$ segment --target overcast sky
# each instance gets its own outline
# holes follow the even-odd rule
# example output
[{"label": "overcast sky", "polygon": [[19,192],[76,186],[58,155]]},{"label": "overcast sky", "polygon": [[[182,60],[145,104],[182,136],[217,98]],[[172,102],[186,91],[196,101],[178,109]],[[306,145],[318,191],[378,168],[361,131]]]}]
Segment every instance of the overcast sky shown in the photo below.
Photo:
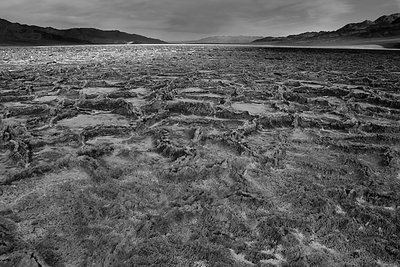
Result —
[{"label": "overcast sky", "polygon": [[350,22],[357,22],[367,19],[373,20],[382,15],[400,12],[400,0],[0,0],[0,17],[15,22],[60,28],[83,27],[93,27],[103,29],[114,29],[158,38],[169,41],[194,39],[215,35],[238,35],[281,36],[308,31],[331,30],[336,29]]}]

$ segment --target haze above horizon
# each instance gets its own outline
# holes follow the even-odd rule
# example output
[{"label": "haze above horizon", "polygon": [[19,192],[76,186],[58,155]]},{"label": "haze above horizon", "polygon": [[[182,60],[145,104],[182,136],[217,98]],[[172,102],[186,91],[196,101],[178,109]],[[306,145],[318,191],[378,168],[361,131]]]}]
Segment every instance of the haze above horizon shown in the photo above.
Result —
[{"label": "haze above horizon", "polygon": [[77,0],[39,0],[35,1],[27,0],[0,1],[0,17],[10,21],[47,27],[62,28],[87,27],[109,30],[118,30],[161,39],[167,41],[177,41],[198,39],[210,36],[221,35],[284,36],[309,31],[333,30],[341,27],[348,23],[357,22],[367,19],[373,20],[382,15],[395,13],[400,11],[400,0],[388,0],[377,3],[376,0],[293,0],[251,0],[245,1],[235,0],[116,0],[112,2],[105,0],[88,0],[84,2]]}]

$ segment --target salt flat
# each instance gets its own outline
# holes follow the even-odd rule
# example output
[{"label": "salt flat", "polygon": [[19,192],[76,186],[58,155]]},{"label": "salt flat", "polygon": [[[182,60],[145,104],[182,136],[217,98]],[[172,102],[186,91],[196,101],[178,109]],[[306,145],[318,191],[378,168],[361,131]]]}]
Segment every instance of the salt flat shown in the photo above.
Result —
[{"label": "salt flat", "polygon": [[1,138],[0,171],[0,265],[61,266],[141,266],[394,266],[400,264],[400,228],[399,214],[400,192],[400,52],[385,50],[348,50],[199,45],[113,45],[107,46],[76,46],[0,48],[0,79]]}]

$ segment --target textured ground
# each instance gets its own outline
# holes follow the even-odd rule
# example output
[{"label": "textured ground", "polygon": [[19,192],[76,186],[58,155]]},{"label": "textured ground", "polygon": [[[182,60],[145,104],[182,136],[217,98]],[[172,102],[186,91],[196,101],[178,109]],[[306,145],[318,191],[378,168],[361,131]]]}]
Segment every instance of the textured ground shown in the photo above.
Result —
[{"label": "textured ground", "polygon": [[400,54],[396,52],[339,50],[274,49],[237,47],[167,46],[89,46],[85,47],[22,48],[5,48],[0,51],[0,99],[1,119],[0,188],[0,266],[327,266],[399,266],[400,259]]}]

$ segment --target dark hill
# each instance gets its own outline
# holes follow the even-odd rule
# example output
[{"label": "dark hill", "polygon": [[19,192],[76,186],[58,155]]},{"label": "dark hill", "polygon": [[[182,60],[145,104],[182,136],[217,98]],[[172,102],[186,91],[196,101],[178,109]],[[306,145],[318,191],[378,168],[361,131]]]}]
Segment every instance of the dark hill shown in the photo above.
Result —
[{"label": "dark hill", "polygon": [[17,23],[12,23],[4,19],[0,19],[0,45],[62,45],[85,44],[123,44],[127,43],[138,44],[162,44],[166,42],[135,34],[130,34],[114,30],[115,31],[107,31],[89,28],[77,28],[62,30],[46,27],[47,28],[36,26],[24,25]]},{"label": "dark hill", "polygon": [[348,24],[341,28],[335,31],[309,32],[296,35],[290,35],[286,37],[267,37],[256,40],[252,43],[260,43],[278,45],[330,45],[375,44],[393,48],[400,46],[400,13],[380,17],[374,21],[366,20],[362,22]]}]

